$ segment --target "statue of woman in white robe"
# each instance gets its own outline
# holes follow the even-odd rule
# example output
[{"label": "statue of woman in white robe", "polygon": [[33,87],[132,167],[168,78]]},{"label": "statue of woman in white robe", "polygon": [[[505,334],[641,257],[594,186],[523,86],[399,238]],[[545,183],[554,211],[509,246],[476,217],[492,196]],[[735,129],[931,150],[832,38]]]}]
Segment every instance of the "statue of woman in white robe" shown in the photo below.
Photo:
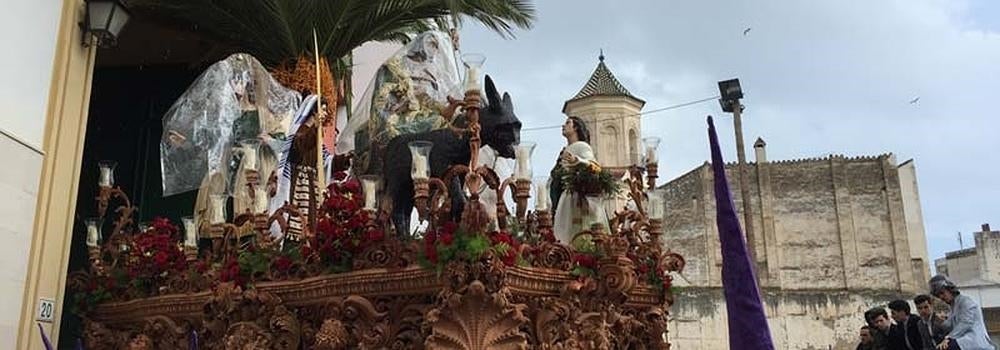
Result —
[{"label": "statue of woman in white robe", "polygon": [[567,146],[561,151],[558,163],[552,172],[550,187],[552,191],[551,197],[556,205],[553,209],[555,213],[553,223],[554,234],[559,241],[566,244],[572,244],[572,238],[579,232],[590,229],[591,225],[597,223],[602,224],[607,227],[608,221],[602,198],[593,196],[580,197],[583,195],[562,187],[561,170],[583,163],[589,164],[596,163],[596,158],[589,143],[590,139],[588,130],[584,122],[579,117],[568,117],[562,128],[562,133],[567,141]]}]

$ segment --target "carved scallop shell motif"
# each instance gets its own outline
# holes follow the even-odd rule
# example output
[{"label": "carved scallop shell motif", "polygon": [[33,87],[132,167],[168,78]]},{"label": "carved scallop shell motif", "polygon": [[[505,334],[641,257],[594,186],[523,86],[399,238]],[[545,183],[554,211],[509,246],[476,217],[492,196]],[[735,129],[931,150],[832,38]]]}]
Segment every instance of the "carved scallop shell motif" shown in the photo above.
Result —
[{"label": "carved scallop shell motif", "polygon": [[432,329],[431,334],[425,341],[425,346],[430,349],[481,350],[494,350],[527,349],[527,337],[518,329],[528,321],[523,312],[525,305],[510,303],[501,292],[488,294],[484,285],[478,281],[472,281],[465,294],[454,294],[444,302],[444,306],[428,311],[427,320]]}]

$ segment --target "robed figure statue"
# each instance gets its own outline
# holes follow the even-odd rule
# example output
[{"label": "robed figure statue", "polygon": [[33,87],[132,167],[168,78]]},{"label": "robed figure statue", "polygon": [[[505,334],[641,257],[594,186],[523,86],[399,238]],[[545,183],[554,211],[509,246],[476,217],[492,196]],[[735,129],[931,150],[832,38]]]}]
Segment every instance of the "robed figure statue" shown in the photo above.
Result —
[{"label": "robed figure statue", "polygon": [[566,138],[567,144],[560,153],[558,161],[551,173],[550,195],[555,206],[553,207],[554,213],[553,227],[556,238],[562,243],[571,244],[574,236],[581,231],[589,229],[592,224],[598,223],[607,227],[608,222],[601,197],[576,192],[563,186],[563,178],[569,168],[582,164],[597,165],[596,158],[590,144],[590,134],[585,123],[580,118],[571,116],[566,121],[562,127],[562,135]]}]

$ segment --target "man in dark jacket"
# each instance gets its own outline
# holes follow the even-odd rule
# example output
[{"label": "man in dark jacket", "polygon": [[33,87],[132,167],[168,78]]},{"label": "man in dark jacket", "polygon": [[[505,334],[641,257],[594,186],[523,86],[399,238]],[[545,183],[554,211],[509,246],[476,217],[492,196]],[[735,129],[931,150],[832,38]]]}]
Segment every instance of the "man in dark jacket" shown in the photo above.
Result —
[{"label": "man in dark jacket", "polygon": [[919,327],[920,317],[912,313],[908,302],[904,300],[894,300],[888,304],[892,318],[898,327],[898,331],[902,336],[901,340],[906,349],[911,350],[923,350],[923,340],[921,336]]},{"label": "man in dark jacket", "polygon": [[860,341],[855,350],[873,350],[874,348],[873,340],[871,331],[870,326],[866,325],[862,326],[859,332],[859,339]]},{"label": "man in dark jacket", "polygon": [[936,345],[943,341],[944,337],[948,332],[942,327],[943,319],[934,314],[934,300],[930,295],[922,294],[914,297],[914,303],[921,319],[918,324],[918,328],[920,332],[923,343],[922,349],[927,350],[932,350],[936,349]]},{"label": "man in dark jacket", "polygon": [[903,331],[899,326],[893,324],[891,319],[886,311],[884,307],[876,307],[869,310],[865,313],[866,318],[874,327],[872,334],[873,338],[873,349],[878,350],[906,350],[906,348]]}]

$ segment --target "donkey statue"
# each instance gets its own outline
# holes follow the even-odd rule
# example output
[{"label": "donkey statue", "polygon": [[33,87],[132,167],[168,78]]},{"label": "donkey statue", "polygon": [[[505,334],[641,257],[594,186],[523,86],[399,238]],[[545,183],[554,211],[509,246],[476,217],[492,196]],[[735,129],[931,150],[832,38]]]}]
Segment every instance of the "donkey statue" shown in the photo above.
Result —
[{"label": "donkey statue", "polygon": [[[449,129],[440,129],[427,132],[402,135],[393,138],[386,147],[383,168],[386,194],[392,201],[391,219],[398,235],[405,236],[409,235],[410,216],[414,207],[414,192],[412,180],[410,176],[411,156],[408,143],[414,141],[429,141],[433,143],[429,159],[429,169],[432,177],[441,178],[452,165],[468,165],[471,158],[468,134],[460,135]],[[485,77],[486,104],[480,111],[480,136],[483,146],[489,146],[496,151],[499,157],[514,158],[514,146],[520,143],[521,123],[514,113],[511,97],[507,92],[500,96],[490,76]],[[464,179],[457,175],[446,185],[451,202],[451,220],[458,221],[461,216],[465,202]],[[465,122],[464,117],[459,117],[456,123],[463,128]]]}]

